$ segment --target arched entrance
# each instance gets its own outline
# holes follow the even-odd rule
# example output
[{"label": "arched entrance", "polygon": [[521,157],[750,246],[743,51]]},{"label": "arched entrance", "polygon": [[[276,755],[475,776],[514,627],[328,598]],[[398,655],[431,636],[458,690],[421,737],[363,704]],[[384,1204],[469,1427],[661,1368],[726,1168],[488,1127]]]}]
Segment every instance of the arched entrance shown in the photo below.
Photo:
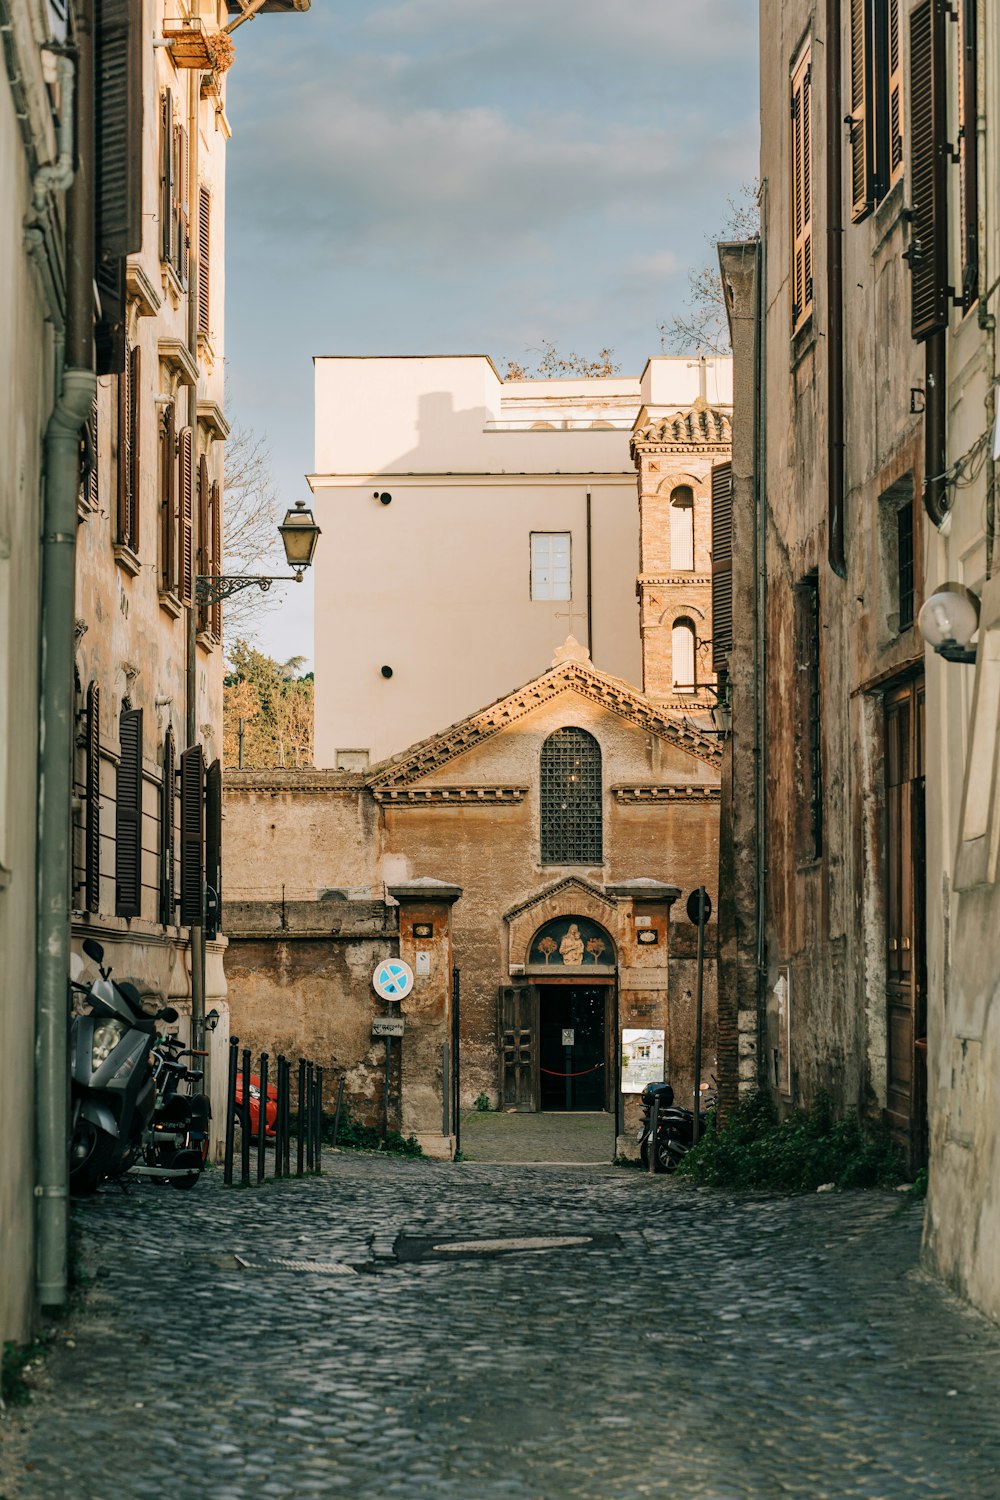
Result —
[{"label": "arched entrance", "polygon": [[537,1072],[534,1107],[546,1112],[597,1112],[612,1108],[614,1097],[614,1051],[610,1043],[616,1032],[614,1011],[616,960],[614,943],[608,931],[592,919],[580,914],[570,914],[546,921],[535,933],[528,948],[526,977],[531,988],[537,1038]]}]

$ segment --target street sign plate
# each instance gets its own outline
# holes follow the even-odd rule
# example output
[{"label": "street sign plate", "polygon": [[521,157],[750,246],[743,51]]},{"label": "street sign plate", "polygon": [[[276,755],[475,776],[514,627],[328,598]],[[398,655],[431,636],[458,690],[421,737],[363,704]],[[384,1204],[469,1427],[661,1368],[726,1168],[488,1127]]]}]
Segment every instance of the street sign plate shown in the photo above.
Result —
[{"label": "street sign plate", "polygon": [[[686,905],[686,912],[691,922],[697,925],[699,921],[699,891],[694,889],[689,896]],[[704,921],[708,923],[712,910],[712,904],[710,896],[706,890],[704,897]]]},{"label": "street sign plate", "polygon": [[372,1037],[402,1037],[404,1033],[404,1018],[400,1016],[373,1017],[372,1028]]},{"label": "street sign plate", "polygon": [[562,1045],[565,1047],[573,1047],[575,1044],[575,1033],[574,1029],[562,1028]]},{"label": "street sign plate", "polygon": [[374,989],[383,1000],[400,1001],[414,988],[414,975],[410,965],[400,959],[387,959],[376,966],[372,979]]}]

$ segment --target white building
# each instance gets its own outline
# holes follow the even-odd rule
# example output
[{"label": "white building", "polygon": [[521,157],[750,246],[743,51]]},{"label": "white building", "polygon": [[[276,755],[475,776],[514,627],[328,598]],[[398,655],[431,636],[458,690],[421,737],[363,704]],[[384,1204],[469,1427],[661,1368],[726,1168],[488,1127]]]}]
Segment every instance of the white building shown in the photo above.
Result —
[{"label": "white building", "polygon": [[503,381],[486,356],[315,359],[315,512],[324,537],[316,562],[316,763],[323,766],[362,770],[544,672],[555,648],[570,632],[588,646],[597,668],[641,686],[642,670],[635,587],[639,563],[639,520],[635,466],[629,450],[634,424],[643,408],[685,408],[701,398],[726,407],[732,401],[730,360],[650,359],[641,377]]}]

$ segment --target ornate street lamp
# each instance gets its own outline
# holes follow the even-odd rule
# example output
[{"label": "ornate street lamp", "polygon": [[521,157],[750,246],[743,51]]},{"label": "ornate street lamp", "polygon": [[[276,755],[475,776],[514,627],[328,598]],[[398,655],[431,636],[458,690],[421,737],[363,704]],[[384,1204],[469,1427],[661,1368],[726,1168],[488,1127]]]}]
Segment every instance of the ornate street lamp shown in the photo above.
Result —
[{"label": "ornate street lamp", "polygon": [[246,588],[255,585],[266,593],[275,581],[303,582],[305,568],[311,567],[318,539],[321,533],[312,512],[302,500],[288,510],[278,530],[282,538],[287,562],[293,572],[288,575],[261,576],[249,575],[226,576],[218,575],[198,575],[196,581],[196,602],[200,605],[215,604]]},{"label": "ornate street lamp", "polygon": [[980,606],[978,597],[962,583],[945,582],[926,600],[917,617],[918,629],[925,642],[946,660],[963,664],[975,664],[977,652],[968,645],[979,626]]}]

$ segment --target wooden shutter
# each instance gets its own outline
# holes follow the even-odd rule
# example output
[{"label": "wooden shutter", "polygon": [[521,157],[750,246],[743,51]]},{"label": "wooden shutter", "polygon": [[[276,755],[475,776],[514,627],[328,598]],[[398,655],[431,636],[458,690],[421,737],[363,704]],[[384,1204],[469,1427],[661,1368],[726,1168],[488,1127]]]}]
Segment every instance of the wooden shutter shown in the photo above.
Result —
[{"label": "wooden shutter", "polygon": [[137,556],[140,548],[140,453],[141,419],[141,350],[138,345],[129,350],[127,391],[128,403],[128,452],[127,475],[128,501],[128,544]]},{"label": "wooden shutter", "polygon": [[95,0],[95,222],[97,263],[141,250],[142,226],[141,170],[143,133],[141,9],[126,0]]},{"label": "wooden shutter", "polygon": [[902,53],[902,28],[900,0],[888,0],[887,27],[888,31],[887,46],[888,76],[887,80],[888,186],[892,186],[904,173],[904,99]]},{"label": "wooden shutter", "polygon": [[874,112],[872,107],[873,79],[873,13],[871,0],[850,0],[850,144],[852,221],[859,222],[872,210],[874,199]]},{"label": "wooden shutter", "polygon": [[117,460],[117,477],[116,542],[127,547],[130,543],[130,484],[131,462],[130,448],[131,428],[131,407],[130,384],[132,372],[131,349],[126,339],[124,368],[118,377],[117,390],[117,431],[118,437]]},{"label": "wooden shutter", "polygon": [[174,829],[176,754],[172,726],[168,726],[164,740],[160,816],[161,837],[160,844],[160,921],[162,925],[173,925],[175,920],[174,901],[174,866],[175,850]]},{"label": "wooden shutter", "polygon": [[180,925],[201,926],[203,922],[204,848],[204,762],[202,746],[197,744],[184,751],[180,757],[181,801],[181,870]]},{"label": "wooden shutter", "polygon": [[172,594],[177,588],[177,446],[174,405],[170,403],[164,409],[160,433],[161,452],[160,483],[161,589]]},{"label": "wooden shutter", "polygon": [[95,391],[90,417],[84,428],[81,444],[82,460],[82,474],[81,499],[86,508],[92,511],[99,509],[98,454],[98,398]]},{"label": "wooden shutter", "polygon": [[[202,576],[210,576],[212,572],[210,553],[211,531],[210,500],[210,484],[207,459],[203,453],[198,462],[197,489],[197,534],[196,543],[197,575]],[[210,610],[209,605],[200,605],[198,612],[198,629],[206,632],[209,628]]]},{"label": "wooden shutter", "polygon": [[792,255],[792,332],[805,323],[812,311],[812,189],[811,166],[811,62],[808,50],[803,56],[793,75],[791,108],[792,124],[792,222],[793,232]]},{"label": "wooden shutter", "polygon": [[979,293],[978,165],[977,102],[977,0],[959,0],[959,107],[961,259],[961,294],[963,311],[967,311],[977,300]]},{"label": "wooden shutter", "polygon": [[210,241],[211,219],[211,194],[205,186],[201,185],[199,189],[198,273],[198,332],[206,338],[210,337]]},{"label": "wooden shutter", "polygon": [[945,0],[922,0],[910,14],[910,68],[912,204],[912,239],[907,255],[911,273],[911,335],[920,342],[947,327],[950,295],[948,276],[947,147],[945,68]]},{"label": "wooden shutter", "polygon": [[167,88],[161,98],[160,149],[160,214],[161,260],[172,264],[175,258],[174,241],[175,213],[175,166],[174,145],[173,92]]},{"label": "wooden shutter", "polygon": [[194,529],[194,435],[192,427],[188,426],[181,430],[179,437],[179,529],[180,599],[183,604],[190,607],[194,603],[195,589]]},{"label": "wooden shutter", "polygon": [[726,669],[727,657],[733,646],[732,549],[732,466],[730,462],[713,465],[711,479],[712,590],[712,671],[717,674]]},{"label": "wooden shutter", "polygon": [[[219,482],[214,481],[211,488],[211,521],[212,529],[211,566],[210,570],[213,575],[220,576],[223,572],[222,543],[222,494]],[[222,601],[217,599],[211,606],[211,630],[217,641],[222,639]]]},{"label": "wooden shutter", "polygon": [[175,268],[184,287],[188,285],[190,249],[189,236],[189,159],[187,130],[178,124],[175,128],[176,150],[176,245]]},{"label": "wooden shutter", "polygon": [[221,902],[222,826],[222,778],[221,763],[217,758],[207,768],[205,780],[205,838],[206,842],[205,871],[206,884],[213,889]]},{"label": "wooden shutter", "polygon": [[142,709],[122,711],[120,723],[120,756],[116,781],[116,846],[115,863],[116,885],[116,914],[125,917],[140,916],[141,904],[142,765]]},{"label": "wooden shutter", "polygon": [[85,905],[88,912],[98,912],[100,900],[100,863],[101,841],[100,816],[101,766],[100,745],[100,688],[93,681],[88,688],[86,706],[86,805],[85,828]]}]

